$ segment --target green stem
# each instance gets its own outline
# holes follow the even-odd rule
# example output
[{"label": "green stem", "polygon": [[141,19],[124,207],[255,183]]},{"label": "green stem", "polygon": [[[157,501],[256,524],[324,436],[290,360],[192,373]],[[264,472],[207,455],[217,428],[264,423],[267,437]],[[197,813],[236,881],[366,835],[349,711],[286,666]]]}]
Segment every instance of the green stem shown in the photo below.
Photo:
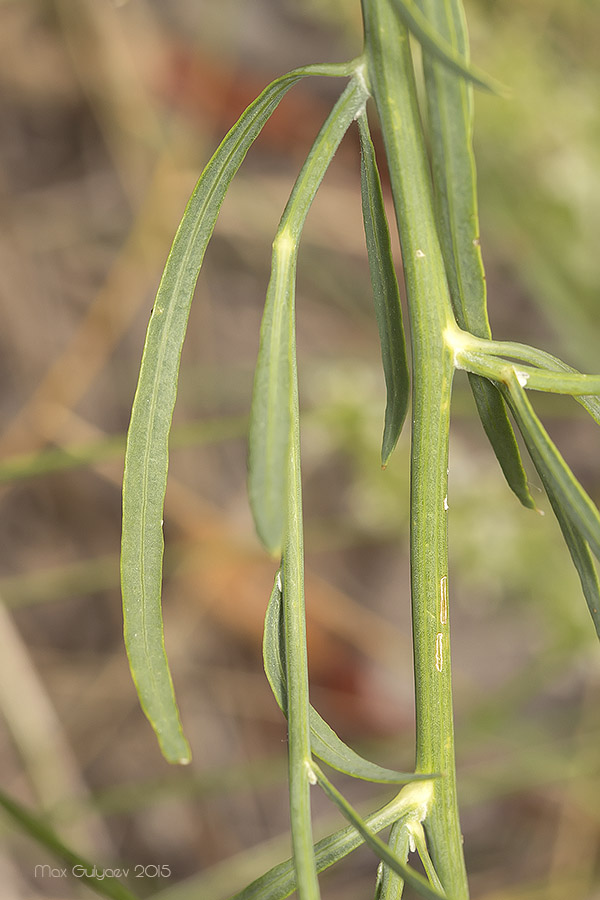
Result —
[{"label": "green stem", "polygon": [[455,900],[468,898],[468,892],[456,796],[456,788],[447,593],[447,475],[450,399],[454,360],[443,334],[454,322],[442,255],[437,235],[428,163],[420,123],[407,30],[394,13],[390,0],[362,0],[369,79],[381,121],[401,242],[410,318],[413,362],[413,418],[411,484],[411,575],[416,703],[417,771],[443,773],[434,786],[434,797],[424,822],[435,867],[447,894]]},{"label": "green stem", "polygon": [[284,605],[284,625],[286,648],[286,666],[288,707],[290,820],[292,825],[292,841],[298,890],[300,900],[318,900],[320,895],[314,854],[311,821],[309,766],[310,762],[310,737],[307,658],[304,599],[303,546],[299,431],[297,374],[294,353],[292,380],[295,418],[292,428],[289,468],[290,500],[288,507],[286,535],[284,546],[283,566],[284,590],[290,598]]},{"label": "green stem", "polygon": [[485,352],[481,353],[464,350],[456,353],[456,366],[471,373],[475,373],[491,380],[506,383],[511,374],[515,374],[521,384],[528,389],[576,396],[600,396],[600,375],[594,375],[578,373],[565,373],[540,369],[531,366],[517,364]]},{"label": "green stem", "polygon": [[[295,334],[295,285],[296,259],[301,231],[310,206],[327,168],[344,134],[366,103],[367,92],[363,77],[357,72],[321,129],[297,180],[283,215],[273,247],[273,270],[267,295],[273,295],[274,307],[273,318],[281,318],[278,328],[267,318],[268,326],[261,333],[261,347],[264,340],[269,346],[268,358],[282,359],[282,383],[287,389],[287,396],[282,395],[284,406],[283,422],[287,429],[286,511],[283,532],[282,582],[286,669],[289,754],[289,788],[292,837],[299,900],[319,900],[319,890],[311,826],[310,787],[315,781],[311,767],[310,713],[304,593],[302,506],[298,385]],[[279,385],[276,377],[271,379],[275,399],[271,404],[278,410]],[[274,441],[267,439],[267,446]]]}]

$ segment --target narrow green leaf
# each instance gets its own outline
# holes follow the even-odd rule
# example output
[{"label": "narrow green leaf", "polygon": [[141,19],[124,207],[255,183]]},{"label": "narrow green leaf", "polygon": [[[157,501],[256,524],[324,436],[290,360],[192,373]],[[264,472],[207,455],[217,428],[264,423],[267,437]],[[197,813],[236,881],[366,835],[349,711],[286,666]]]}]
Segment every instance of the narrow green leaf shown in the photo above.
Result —
[{"label": "narrow green leaf", "polygon": [[[320,759],[336,770],[360,779],[380,783],[398,784],[428,780],[435,776],[401,772],[382,767],[363,758],[344,743],[311,705],[310,710],[310,739],[312,752]],[[265,671],[276,700],[285,715],[287,715],[286,669],[285,662],[286,655],[284,639],[283,616],[282,574],[278,571],[266,614],[264,634],[263,651]]]},{"label": "narrow green leaf", "polygon": [[[292,894],[296,887],[296,881],[293,860],[289,859],[274,867],[232,897],[231,900],[282,900]],[[353,825],[349,825],[315,843],[315,855],[317,871],[321,873],[362,845],[365,841]],[[411,813],[409,810],[402,812],[404,806],[399,796],[370,816],[365,817],[365,823],[372,833],[377,833],[396,821],[404,822]]]},{"label": "narrow green leaf", "polygon": [[558,505],[566,519],[583,540],[587,542],[595,556],[600,560],[600,514],[567,465],[536,415],[514,370],[506,372],[506,395],[524,440],[543,481],[545,486],[549,486],[553,497],[553,505]]},{"label": "narrow green leaf", "polygon": [[475,375],[469,375],[469,381],[482,425],[508,485],[524,507],[535,510],[535,502],[530,492],[518,445],[512,427],[508,418],[505,403],[494,385]]},{"label": "narrow green leaf", "polygon": [[464,79],[489,92],[500,94],[505,94],[506,90],[503,85],[469,62],[444,36],[440,34],[423,13],[415,0],[394,0],[393,5],[400,19],[421,44],[424,50],[430,54],[450,70]]},{"label": "narrow green leaf", "polygon": [[28,834],[39,844],[45,847],[57,858],[67,864],[72,872],[76,871],[76,881],[84,883],[99,895],[114,900],[136,900],[135,895],[115,878],[104,874],[103,868],[92,863],[64,844],[49,825],[12,798],[0,790],[0,805],[10,817],[24,832]]},{"label": "narrow green leaf", "polygon": [[424,830],[420,821],[410,821],[407,826],[410,838],[414,841],[415,847],[418,853],[425,872],[430,883],[435,889],[443,893],[443,887],[436,871],[428,849]]},{"label": "narrow green leaf", "polygon": [[[557,489],[555,476],[548,460],[555,457],[555,467],[564,474],[568,470],[555,447],[553,453],[549,448],[549,439],[527,400],[523,387],[536,389],[571,392],[574,388],[581,391],[590,389],[590,379],[597,380],[597,376],[584,376],[557,358],[545,352],[522,344],[481,340],[466,334],[462,336],[466,349],[456,353],[457,365],[499,382],[506,381],[511,383],[513,392],[517,397],[521,394],[525,401],[511,403],[513,413],[526,442],[533,461],[542,481],[580,579],[583,591],[597,632],[600,637],[600,588],[596,570],[588,542],[582,534],[579,526],[564,501],[564,495]],[[595,419],[599,422],[600,402],[596,396],[575,396]],[[517,365],[502,358],[496,354],[527,362],[532,365]],[[593,524],[595,517],[593,508],[588,515]]]},{"label": "narrow green leaf", "polygon": [[266,549],[275,556],[281,553],[286,511],[286,486],[291,420],[289,404],[290,384],[289,333],[294,312],[292,306],[295,289],[296,259],[290,257],[290,248],[283,242],[274,242],[272,269],[261,326],[260,349],[255,375],[249,435],[248,466],[248,494],[257,534]]},{"label": "narrow green leaf", "polygon": [[379,858],[405,880],[418,894],[431,900],[444,900],[447,895],[442,891],[433,888],[423,876],[397,858],[391,851],[388,845],[376,835],[348,802],[326,777],[317,765],[312,765],[318,783],[332,802],[336,805],[345,818],[353,825],[360,834],[365,842],[375,853]]},{"label": "narrow green leaf", "polygon": [[[453,306],[460,326],[478,336],[491,337],[487,311],[485,277],[480,245],[475,162],[473,151],[473,88],[426,53],[422,59],[426,89],[426,115],[429,134],[438,228]],[[429,22],[466,60],[469,56],[469,45],[461,0],[450,0],[441,4],[433,0],[416,0]]]},{"label": "narrow green leaf", "polygon": [[361,148],[361,183],[363,216],[376,318],[380,340],[383,366],[387,392],[387,399],[382,447],[382,466],[386,465],[399,437],[407,413],[410,391],[410,385],[399,289],[392,257],[390,237],[374,150],[369,131],[367,117],[364,113],[358,120]]},{"label": "narrow green leaf", "polygon": [[594,553],[598,556],[598,538],[600,534],[600,518],[597,511],[566,465],[535,415],[523,390],[515,379],[511,387],[510,405],[535,467],[541,479],[556,517],[580,580],[583,592],[597,633],[600,638],[600,585],[587,538],[590,526],[597,539],[593,544]]},{"label": "narrow green leaf", "polygon": [[289,406],[291,365],[289,336],[293,317],[296,267],[299,240],[307,213],[330,162],[343,136],[353,120],[365,105],[368,94],[362,75],[352,81],[334,108],[317,137],[293,190],[281,220],[273,246],[272,267],[261,328],[260,343],[255,378],[249,436],[248,491],[257,533],[267,549],[276,557],[281,553],[286,505],[285,501],[289,442],[291,423]]},{"label": "narrow green leaf", "polygon": [[[487,311],[486,284],[480,244],[475,163],[472,144],[473,130],[473,108],[472,87],[426,52],[423,61],[437,221],[452,302],[459,326],[483,338],[491,338]],[[469,381],[483,427],[509,485],[524,507],[534,508],[519,450],[503,399],[494,385],[476,376],[470,376]],[[460,0],[450,0],[442,4],[429,0],[417,0],[423,14],[432,27],[466,60],[470,55],[464,12]]]},{"label": "narrow green leaf", "polygon": [[123,521],[121,567],[125,641],[131,669],[142,707],[156,733],[163,753],[169,762],[184,763],[190,760],[190,749],[182,732],[164,645],[161,603],[163,540],[162,522],[168,463],[168,439],[176,396],[180,357],[193,293],[206,248],[227,188],[253,142],[285,93],[305,75],[348,75],[354,68],[354,63],[346,66],[312,66],[296,70],[275,81],[248,107],[217,149],[201,176],[184,213],[165,267],[149,324],[128,434],[123,490]]},{"label": "narrow green leaf", "polygon": [[251,415],[249,450],[249,492],[258,534],[272,553],[283,548],[282,569],[286,590],[283,618],[287,695],[290,815],[296,877],[300,900],[318,900],[319,890],[312,835],[309,770],[310,752],[309,698],[304,596],[302,505],[299,414],[295,329],[295,274],[299,242],[306,215],[332,158],[345,132],[364,106],[369,95],[360,67],[322,127],[293,188],[273,244],[273,260],[262,325]]},{"label": "narrow green leaf", "polygon": [[543,466],[541,462],[538,471],[545,486],[546,491],[580,580],[582,588],[598,637],[600,638],[600,585],[595,565],[588,544],[581,536],[578,530],[565,513],[551,486],[550,480],[543,476]]}]

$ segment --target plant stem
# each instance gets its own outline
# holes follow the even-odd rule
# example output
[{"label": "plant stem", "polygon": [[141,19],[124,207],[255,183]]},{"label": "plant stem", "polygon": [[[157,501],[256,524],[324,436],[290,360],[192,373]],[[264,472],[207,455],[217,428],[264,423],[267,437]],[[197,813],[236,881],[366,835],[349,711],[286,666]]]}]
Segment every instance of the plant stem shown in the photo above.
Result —
[{"label": "plant stem", "polygon": [[300,441],[298,415],[298,394],[295,352],[292,357],[293,362],[292,383],[295,416],[292,430],[289,467],[290,494],[283,562],[284,591],[289,592],[290,600],[284,604],[285,639],[287,648],[294,647],[294,653],[286,652],[286,673],[287,679],[289,754],[289,792],[293,850],[299,900],[317,900],[320,896],[312,837],[309,770],[310,760],[310,738],[307,659],[304,600],[303,543],[300,462]]},{"label": "plant stem", "polygon": [[444,330],[454,322],[442,255],[437,235],[428,163],[422,137],[407,30],[393,11],[391,0],[362,0],[369,79],[382,126],[400,235],[410,317],[413,366],[413,404],[411,490],[411,578],[416,705],[416,771],[441,773],[443,777],[435,781],[434,797],[424,822],[435,868],[449,898],[464,900],[468,893],[456,796],[447,581],[447,475],[450,399],[453,370],[452,354],[444,339]]}]

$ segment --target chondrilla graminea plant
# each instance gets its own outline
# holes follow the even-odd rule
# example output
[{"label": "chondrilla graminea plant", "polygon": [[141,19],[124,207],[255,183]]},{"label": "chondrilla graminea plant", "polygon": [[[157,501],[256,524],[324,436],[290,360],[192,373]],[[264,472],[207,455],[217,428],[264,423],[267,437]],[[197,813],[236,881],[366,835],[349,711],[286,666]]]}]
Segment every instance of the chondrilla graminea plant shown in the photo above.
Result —
[{"label": "chondrilla graminea plant", "polygon": [[[600,557],[600,514],[559,454],[530,403],[529,390],[570,394],[600,423],[600,376],[584,375],[544,351],[520,344],[493,341],[487,317],[485,284],[479,238],[472,133],[472,88],[500,92],[500,85],[470,63],[462,0],[362,0],[364,51],[348,64],[305,66],[277,79],[245,110],[208,163],[189,201],[169,254],[149,325],[129,430],[123,492],[122,582],[126,647],[141,703],[169,762],[188,763],[191,751],[182,731],[164,646],[161,611],[162,521],[167,474],[169,433],[176,396],[180,355],[194,288],[223,198],[248,149],[288,90],[305,77],[336,78],[347,82],[320,131],[294,185],[273,242],[272,268],[262,323],[249,436],[249,494],[258,536],[278,563],[265,621],[264,665],[271,688],[288,722],[290,814],[293,858],[273,868],[238,894],[239,900],[284,898],[296,890],[301,900],[319,898],[319,873],[365,842],[380,860],[375,889],[377,900],[398,899],[406,882],[422,897],[464,900],[468,893],[456,792],[451,676],[447,533],[448,442],[453,374],[458,368],[467,371],[481,421],[510,488],[524,506],[534,508],[509,412],[540,477],[579,576],[596,631],[600,634],[600,592],[594,559]],[[387,392],[381,461],[387,465],[412,402],[410,550],[416,713],[416,763],[414,773],[385,769],[361,757],[339,739],[310,703],[304,606],[301,465],[295,330],[295,289],[297,253],[307,213],[343,135],[358,127],[361,150],[361,185],[365,235]],[[409,374],[399,293],[366,106],[372,97],[383,137],[401,246],[409,316],[412,370]],[[394,800],[366,817],[361,817],[330,780],[321,763],[355,778],[401,786]],[[310,798],[317,785],[348,820],[348,826],[315,844],[312,836]],[[419,109],[410,36],[422,46],[425,105]],[[425,875],[408,863],[413,852],[419,855]],[[391,826],[387,843],[377,833]]]}]

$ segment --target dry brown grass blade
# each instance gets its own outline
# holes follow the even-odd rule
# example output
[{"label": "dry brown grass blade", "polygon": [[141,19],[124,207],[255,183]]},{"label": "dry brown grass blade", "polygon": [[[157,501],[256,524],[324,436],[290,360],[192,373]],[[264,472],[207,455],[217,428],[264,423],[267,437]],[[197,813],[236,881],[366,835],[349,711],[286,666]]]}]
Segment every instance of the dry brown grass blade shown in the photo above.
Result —
[{"label": "dry brown grass blade", "polygon": [[[148,180],[163,141],[159,118],[145,82],[144,60],[151,59],[153,66],[157,66],[163,54],[161,41],[157,37],[153,18],[147,12],[144,4],[135,4],[123,15],[116,5],[88,0],[54,0],[54,4],[76,75],[95,115],[124,190],[134,210],[146,192]],[[131,42],[130,30],[135,29],[136,40]]]},{"label": "dry brown grass blade", "polygon": [[51,364],[42,380],[25,405],[6,426],[0,442],[0,453],[7,455],[33,449],[45,441],[52,440],[63,431],[64,415],[83,398],[109,360],[114,348],[131,327],[157,281],[162,260],[189,184],[179,193],[180,177],[173,168],[168,158],[164,157],[157,167],[149,193],[128,238],[98,294],[61,355]]},{"label": "dry brown grass blade", "polygon": [[68,823],[56,823],[63,838],[88,853],[109,857],[114,856],[114,845],[105,823],[89,801],[89,790],[82,776],[77,760],[44,684],[43,679],[37,671],[11,615],[0,600],[0,701],[2,713],[22,761],[29,781],[42,808],[52,813],[53,807],[67,800],[74,815]]}]

